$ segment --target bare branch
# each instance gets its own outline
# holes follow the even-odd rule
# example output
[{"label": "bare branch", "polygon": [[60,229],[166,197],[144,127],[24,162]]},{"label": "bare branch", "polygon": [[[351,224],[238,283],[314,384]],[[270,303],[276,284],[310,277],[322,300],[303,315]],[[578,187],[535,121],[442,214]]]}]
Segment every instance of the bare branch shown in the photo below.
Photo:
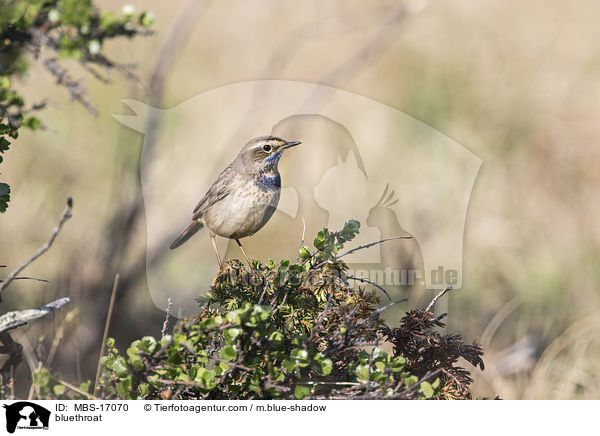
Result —
[{"label": "bare branch", "polygon": [[430,311],[439,299],[440,298],[445,294],[454,288],[452,286],[448,286],[434,297],[425,310],[426,311]]},{"label": "bare branch", "polygon": [[0,317],[0,333],[21,326],[34,319],[40,318],[61,307],[70,301],[69,297],[65,297],[38,308],[8,312]]},{"label": "bare branch", "polygon": [[60,65],[56,58],[48,58],[39,56],[38,60],[56,80],[58,84],[64,86],[68,91],[72,99],[78,102],[89,112],[95,116],[99,115],[97,109],[91,100],[86,89],[81,85],[80,80],[77,80],[72,77],[65,68]]},{"label": "bare branch", "polygon": [[[49,249],[53,243],[65,222],[72,216],[71,211],[72,213],[73,202],[70,196],[67,200],[67,204],[61,215],[61,216],[57,225],[53,230],[52,234],[45,244],[41,247],[28,259],[8,275],[6,279],[0,283],[0,293],[16,278],[19,273]],[[1,294],[0,296],[0,303],[1,301]]]},{"label": "bare branch", "polygon": [[101,399],[91,394],[85,392],[73,385],[63,380],[52,377],[52,379],[60,384],[61,384],[67,388],[86,397],[91,400],[99,400]]},{"label": "bare branch", "polygon": [[388,298],[391,302],[391,297],[383,287],[369,280],[352,276],[347,276],[347,279],[358,281],[363,283],[367,283],[372,285],[376,287],[382,291]]},{"label": "bare branch", "polygon": [[161,339],[165,337],[167,330],[168,326],[168,322],[170,314],[170,309],[172,305],[172,299],[168,297],[168,304],[166,310],[166,315],[161,332]]},{"label": "bare branch", "polygon": [[[412,236],[396,236],[394,237],[386,238],[378,241],[362,245],[349,250],[335,257],[336,260],[353,253],[362,249],[368,248],[375,245],[380,244],[387,241],[398,239],[412,239]],[[326,264],[329,260],[320,263],[315,266],[314,269],[317,269],[321,267]]]},{"label": "bare branch", "polygon": [[375,318],[381,313],[395,305],[408,301],[407,297],[403,299],[395,301],[374,311],[369,317],[362,321],[359,325],[360,326],[364,325],[367,322]]},{"label": "bare branch", "polygon": [[[15,280],[30,280],[44,282],[48,283],[49,282],[48,280],[34,277],[16,277],[12,279]],[[4,281],[2,280],[0,280],[0,283]]]}]

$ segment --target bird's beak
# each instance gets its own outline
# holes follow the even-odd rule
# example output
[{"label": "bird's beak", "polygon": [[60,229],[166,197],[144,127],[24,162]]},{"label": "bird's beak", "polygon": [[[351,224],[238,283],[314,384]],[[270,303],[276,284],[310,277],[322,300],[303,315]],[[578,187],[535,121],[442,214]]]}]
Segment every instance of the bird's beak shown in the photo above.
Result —
[{"label": "bird's beak", "polygon": [[289,141],[291,142],[286,142],[281,148],[281,149],[285,149],[301,144],[301,142],[299,141]]}]

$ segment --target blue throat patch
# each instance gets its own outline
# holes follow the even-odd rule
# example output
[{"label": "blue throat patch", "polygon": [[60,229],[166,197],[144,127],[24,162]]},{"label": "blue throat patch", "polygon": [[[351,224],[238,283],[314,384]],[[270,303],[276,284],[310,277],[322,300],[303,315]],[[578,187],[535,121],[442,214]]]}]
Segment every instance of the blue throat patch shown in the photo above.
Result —
[{"label": "blue throat patch", "polygon": [[266,190],[270,190],[279,189],[281,186],[281,178],[279,173],[265,173],[260,176],[256,183],[259,187]]}]

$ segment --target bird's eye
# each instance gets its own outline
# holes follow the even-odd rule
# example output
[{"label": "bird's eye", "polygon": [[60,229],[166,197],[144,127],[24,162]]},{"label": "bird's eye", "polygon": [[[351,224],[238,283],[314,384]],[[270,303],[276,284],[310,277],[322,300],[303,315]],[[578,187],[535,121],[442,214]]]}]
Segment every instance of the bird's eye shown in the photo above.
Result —
[{"label": "bird's eye", "polygon": [[266,144],[264,145],[263,145],[262,149],[266,152],[268,153],[271,152],[272,148],[271,145],[267,144]]}]

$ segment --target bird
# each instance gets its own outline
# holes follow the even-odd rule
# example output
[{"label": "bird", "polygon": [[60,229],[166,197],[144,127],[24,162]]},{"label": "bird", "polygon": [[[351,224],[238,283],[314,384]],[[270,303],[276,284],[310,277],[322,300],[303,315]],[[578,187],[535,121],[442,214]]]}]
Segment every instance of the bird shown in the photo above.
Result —
[{"label": "bird", "polygon": [[251,268],[252,264],[239,239],[253,235],[261,229],[271,218],[279,202],[281,190],[281,176],[278,169],[278,165],[284,151],[302,143],[298,141],[287,141],[275,136],[261,136],[250,140],[241,150],[231,164],[224,169],[193,210],[191,222],[173,242],[170,246],[171,250],[179,247],[205,226],[208,230],[220,270],[223,266],[215,240],[216,235],[235,240]]}]

